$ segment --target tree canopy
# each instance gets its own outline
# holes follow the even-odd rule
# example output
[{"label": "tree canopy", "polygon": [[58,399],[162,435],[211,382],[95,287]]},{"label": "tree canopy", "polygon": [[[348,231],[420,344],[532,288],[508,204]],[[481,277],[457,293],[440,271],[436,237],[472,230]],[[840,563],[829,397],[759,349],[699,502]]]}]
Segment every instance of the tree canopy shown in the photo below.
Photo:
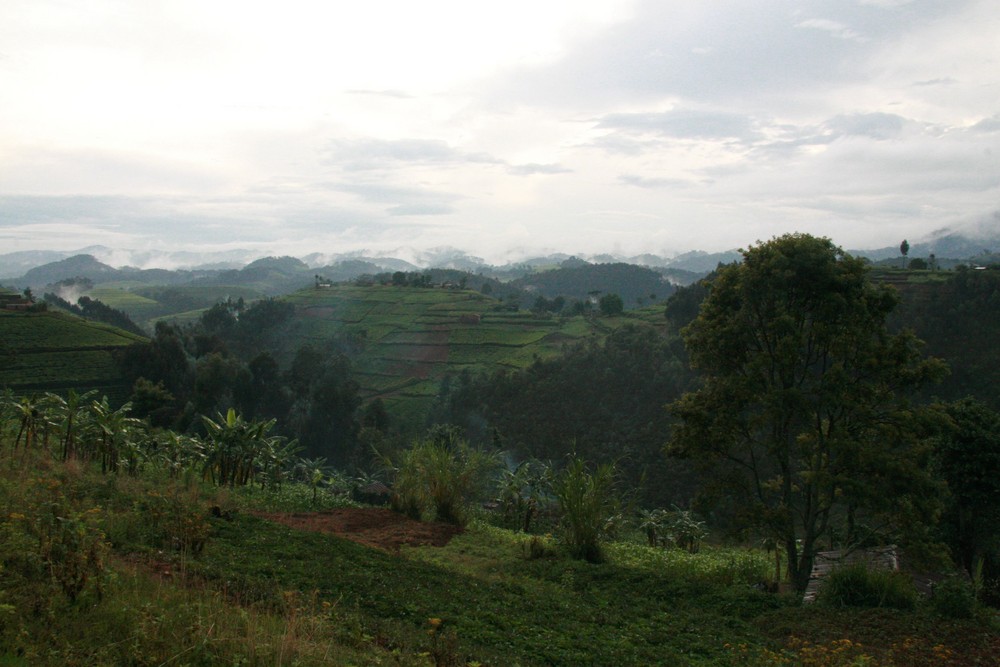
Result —
[{"label": "tree canopy", "polygon": [[[972,574],[981,559],[984,563],[988,577],[995,580],[1000,573],[1000,414],[971,397],[941,406],[950,419],[950,427],[936,440],[935,461],[938,474],[947,482],[949,493],[942,524],[944,536],[956,563]],[[994,596],[999,591],[990,591]]]},{"label": "tree canopy", "polygon": [[728,495],[745,525],[751,525],[784,545],[791,577],[798,590],[806,587],[820,536],[835,536],[848,547],[866,538],[861,522],[885,535],[900,527],[901,522],[931,511],[935,492],[918,445],[919,413],[907,402],[907,392],[943,374],[943,363],[923,358],[918,340],[911,333],[890,334],[884,321],[897,302],[894,290],[870,284],[863,262],[846,254],[826,239],[792,233],[743,250],[743,262],[720,267],[697,317],[683,332],[692,364],[701,374],[702,385],[670,405],[678,421],[671,438],[671,450],[718,466]]}]

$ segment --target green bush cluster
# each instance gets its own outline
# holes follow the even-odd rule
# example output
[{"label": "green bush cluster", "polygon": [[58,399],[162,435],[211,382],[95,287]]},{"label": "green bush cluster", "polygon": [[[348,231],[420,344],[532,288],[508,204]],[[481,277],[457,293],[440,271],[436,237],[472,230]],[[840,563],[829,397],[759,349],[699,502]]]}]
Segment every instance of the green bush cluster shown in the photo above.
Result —
[{"label": "green bush cluster", "polygon": [[842,566],[834,569],[824,579],[817,595],[817,602],[823,605],[835,607],[888,608],[907,610],[915,608],[918,598],[917,592],[910,578],[906,575],[899,572],[870,568],[865,563],[856,563]]},{"label": "green bush cluster", "polygon": [[419,518],[426,512],[433,513],[437,520],[462,525],[468,521],[468,505],[484,487],[498,463],[497,456],[474,448],[451,433],[437,433],[416,441],[411,448],[401,453],[396,462],[388,461],[394,472],[394,484],[391,502],[394,509],[413,518]]},{"label": "green bush cluster", "polygon": [[609,464],[599,465],[591,472],[581,458],[570,459],[566,467],[553,481],[552,491],[559,505],[562,517],[563,538],[571,554],[575,557],[595,563],[603,562],[605,556],[601,545],[608,527],[608,519],[615,514],[619,503],[615,490],[615,467]]},{"label": "green bush cluster", "polygon": [[961,576],[952,576],[943,580],[933,588],[932,592],[927,601],[928,606],[935,615],[950,619],[966,619],[974,617],[978,608],[978,604],[972,584]]}]

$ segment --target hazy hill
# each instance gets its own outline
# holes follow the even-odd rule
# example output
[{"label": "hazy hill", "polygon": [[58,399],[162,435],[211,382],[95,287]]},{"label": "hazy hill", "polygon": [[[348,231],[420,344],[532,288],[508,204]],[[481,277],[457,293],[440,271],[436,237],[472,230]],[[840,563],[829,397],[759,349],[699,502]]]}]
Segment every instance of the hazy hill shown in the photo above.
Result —
[{"label": "hazy hill", "polygon": [[26,285],[36,289],[45,285],[69,278],[77,277],[86,278],[95,283],[118,279],[122,272],[115,268],[101,262],[91,255],[84,254],[71,257],[46,264],[32,269],[26,272],[21,280]]},{"label": "hazy hill", "polygon": [[529,292],[551,298],[562,296],[579,300],[586,300],[595,295],[615,293],[622,297],[626,308],[631,309],[648,303],[666,299],[676,289],[660,273],[651,269],[623,263],[603,264],[572,263],[568,266],[536,273],[514,280],[512,284]]}]

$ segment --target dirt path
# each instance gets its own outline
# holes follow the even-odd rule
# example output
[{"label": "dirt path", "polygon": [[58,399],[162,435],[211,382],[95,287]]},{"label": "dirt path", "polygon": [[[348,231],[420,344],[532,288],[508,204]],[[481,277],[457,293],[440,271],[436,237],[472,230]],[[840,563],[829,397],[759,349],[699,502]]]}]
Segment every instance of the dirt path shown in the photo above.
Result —
[{"label": "dirt path", "polygon": [[370,508],[344,508],[312,513],[274,513],[258,512],[258,516],[302,530],[309,530],[338,535],[364,545],[396,553],[402,545],[419,546],[445,546],[453,536],[462,532],[462,528],[448,524],[415,521],[388,509]]}]

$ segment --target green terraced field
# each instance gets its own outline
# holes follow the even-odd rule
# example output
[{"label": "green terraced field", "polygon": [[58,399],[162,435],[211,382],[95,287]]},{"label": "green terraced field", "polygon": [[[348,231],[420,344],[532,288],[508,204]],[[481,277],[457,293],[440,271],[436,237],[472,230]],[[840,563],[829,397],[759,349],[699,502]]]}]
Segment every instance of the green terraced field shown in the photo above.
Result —
[{"label": "green terraced field", "polygon": [[206,285],[155,286],[132,282],[101,283],[86,294],[111,307],[125,312],[135,323],[151,332],[157,320],[185,323],[197,320],[205,309],[227,298],[243,298],[249,302],[261,298],[265,295],[258,290],[244,286]]},{"label": "green terraced field", "polygon": [[15,352],[34,351],[40,348],[47,350],[69,348],[73,349],[127,345],[144,340],[144,338],[111,326],[55,312],[35,313],[15,313],[0,311],[0,338],[8,348]]},{"label": "green terraced field", "polygon": [[617,318],[562,317],[501,310],[498,301],[474,291],[383,286],[336,285],[330,288],[306,289],[283,298],[296,306],[296,316],[274,341],[276,356],[288,362],[296,349],[305,342],[320,343],[349,333],[365,339],[365,350],[355,362],[357,380],[365,398],[381,397],[392,411],[421,418],[439,392],[441,379],[464,371],[479,372],[525,368],[538,359],[554,358],[569,347],[591,339],[599,341],[614,329],[629,322],[663,326],[662,308],[633,311]]},{"label": "green terraced field", "polygon": [[114,350],[145,340],[141,337],[104,324],[88,321],[58,312],[32,313],[12,313],[0,311],[0,388],[9,388],[17,392],[51,391],[56,392],[72,388],[82,389],[95,388],[114,397],[123,398],[127,388],[122,385],[122,379],[113,360]]}]

